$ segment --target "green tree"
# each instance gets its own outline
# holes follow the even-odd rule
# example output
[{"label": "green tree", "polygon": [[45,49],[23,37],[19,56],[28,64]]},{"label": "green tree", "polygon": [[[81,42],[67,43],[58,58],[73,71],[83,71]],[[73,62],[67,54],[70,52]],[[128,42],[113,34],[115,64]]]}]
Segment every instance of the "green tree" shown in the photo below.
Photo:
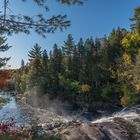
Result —
[{"label": "green tree", "polygon": [[[6,51],[10,48],[12,47],[10,46],[6,43],[6,41],[5,37],[1,36],[0,37],[0,52],[4,52]],[[6,66],[7,61],[11,58],[9,57],[10,58],[3,57],[5,58],[0,58],[0,67],[4,66],[5,64]]]},{"label": "green tree", "polygon": [[24,69],[25,65],[23,58],[21,61],[21,69]]},{"label": "green tree", "polygon": [[36,86],[41,86],[42,82],[42,67],[41,63],[42,55],[41,47],[37,44],[35,44],[35,45],[32,49],[28,54],[30,62],[30,66],[28,80],[28,89],[30,89]]},{"label": "green tree", "polygon": [[49,72],[49,65],[48,67],[49,63],[49,60],[48,55],[46,50],[44,50],[42,54],[41,62],[42,68],[42,89],[45,94],[48,90],[50,77]]},{"label": "green tree", "polygon": [[[9,6],[9,0],[3,0],[3,6],[4,8],[3,13],[1,10],[0,21],[1,32],[9,34],[23,32],[27,34],[29,34],[31,29],[35,29],[33,30],[44,37],[46,36],[46,33],[53,33],[58,29],[62,30],[70,26],[70,22],[71,21],[67,20],[66,15],[60,15],[60,14],[56,16],[52,16],[52,17],[48,19],[47,20],[43,14],[35,14],[38,16],[34,16],[34,18],[28,15],[23,15],[23,17],[20,13],[18,14],[10,14],[12,15],[7,14],[9,9],[8,4]],[[49,10],[49,8],[47,4],[46,0],[33,0],[37,5],[45,9],[46,12],[50,11]],[[83,0],[56,0],[62,4],[70,4],[83,3]],[[25,2],[28,0],[22,0],[21,1]]]},{"label": "green tree", "polygon": [[64,43],[63,51],[66,56],[72,56],[74,47],[75,46],[74,41],[74,40],[71,34],[68,34],[66,42],[65,40]]},{"label": "green tree", "polygon": [[129,19],[135,23],[131,25],[132,29],[134,29],[138,30],[139,34],[140,34],[140,6],[138,7],[134,10],[134,14],[133,18]]},{"label": "green tree", "polygon": [[36,43],[32,49],[33,50],[29,51],[28,57],[29,55],[29,61],[31,61],[35,59],[36,60],[40,60],[42,56],[42,54],[41,47]]},{"label": "green tree", "polygon": [[71,78],[72,74],[71,76],[72,72],[71,74],[72,70],[72,62],[73,52],[75,45],[74,40],[71,34],[69,34],[66,41],[64,41],[64,45],[62,49],[63,51],[64,56],[64,60],[66,67],[66,71],[65,69],[66,76],[65,74],[66,78],[72,79]]}]

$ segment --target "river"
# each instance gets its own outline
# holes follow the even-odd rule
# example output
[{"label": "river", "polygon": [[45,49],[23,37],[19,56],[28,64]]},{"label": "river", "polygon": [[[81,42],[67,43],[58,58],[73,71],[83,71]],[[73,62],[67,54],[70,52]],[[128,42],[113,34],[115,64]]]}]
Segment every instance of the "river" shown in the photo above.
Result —
[{"label": "river", "polygon": [[45,110],[37,108],[32,108],[31,106],[19,103],[16,101],[16,97],[13,95],[9,93],[0,92],[0,97],[7,98],[9,99],[9,102],[0,108],[0,121],[5,121],[11,119],[9,118],[13,118],[18,125],[27,125],[31,123],[35,120],[38,120],[38,123],[50,123],[58,121],[68,121],[74,119],[84,120],[86,121],[93,120],[93,116],[89,113],[86,113],[80,116],[73,113],[75,115],[67,116],[59,115],[49,110]]},{"label": "river", "polygon": [[[86,135],[89,136],[93,135],[94,138],[99,139],[96,134],[98,130],[100,135],[101,133],[106,138],[110,137],[110,140],[114,139],[127,140],[131,140],[133,139],[140,140],[140,105],[134,106],[129,108],[125,108],[121,111],[115,113],[109,116],[110,115],[106,116],[104,114],[98,118],[99,117],[95,117],[95,113],[94,115],[88,114],[88,113],[81,116],[76,115],[72,115],[68,116],[59,115],[46,109],[33,108],[30,106],[26,104],[20,103],[16,101],[16,97],[10,94],[0,92],[0,96],[9,99],[9,102],[0,108],[0,121],[5,121],[11,119],[9,118],[13,118],[16,123],[16,126],[27,126],[27,127],[35,121],[37,125],[42,126],[43,130],[46,130],[46,132],[50,133],[50,129],[52,134],[58,133],[61,130],[65,129],[70,133],[60,133],[64,136],[68,136],[66,134],[70,137],[80,139],[79,137]],[[74,120],[78,121],[81,125],[74,125],[73,119]],[[64,125],[61,124],[66,124],[66,129]],[[86,131],[89,129],[91,131]],[[76,133],[75,135],[75,131],[77,131]],[[102,137],[101,135],[98,137]]]},{"label": "river", "polygon": [[16,123],[17,126],[27,126],[33,123],[41,124],[45,124],[45,125],[49,124],[53,124],[61,122],[66,122],[70,120],[70,118],[62,116],[59,115],[46,109],[34,108],[29,105],[21,103],[17,101],[15,96],[9,93],[0,92],[0,97],[7,98],[9,99],[9,102],[0,108],[0,122],[2,121],[6,121],[12,118]]},{"label": "river", "polygon": [[16,97],[9,93],[0,92],[0,97],[8,98],[9,100],[9,102],[0,108],[0,121],[5,121],[11,119],[9,118],[13,118],[15,121],[17,125],[28,125],[33,122],[36,121],[36,123],[41,124],[49,124],[61,122],[67,122],[72,120],[89,121],[94,123],[98,122],[111,121],[113,118],[118,117],[129,119],[139,118],[140,108],[140,106],[134,107],[133,107],[130,109],[124,109],[121,111],[109,116],[110,115],[105,115],[104,113],[99,116],[96,114],[84,113],[86,114],[80,115],[76,115],[62,116],[55,113],[49,110],[45,109],[33,108],[30,106],[26,104],[19,103],[16,101]]},{"label": "river", "polygon": [[2,92],[0,93],[0,97],[7,98],[9,99],[9,102],[0,108],[0,121],[6,121],[12,118],[15,120],[16,124],[20,125],[24,124],[25,125],[30,123],[33,117],[32,118],[33,114],[26,108],[28,107],[22,106],[23,105],[17,103],[16,101],[16,97],[10,94],[11,93],[6,93]]}]

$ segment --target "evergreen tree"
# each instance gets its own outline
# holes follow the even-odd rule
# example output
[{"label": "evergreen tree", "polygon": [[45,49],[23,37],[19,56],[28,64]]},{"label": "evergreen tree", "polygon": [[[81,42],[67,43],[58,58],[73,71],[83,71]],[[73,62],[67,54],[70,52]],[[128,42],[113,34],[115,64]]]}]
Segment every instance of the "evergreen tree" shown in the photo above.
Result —
[{"label": "evergreen tree", "polygon": [[65,57],[64,56],[66,68],[66,78],[71,79],[72,73],[71,74],[72,70],[72,63],[73,51],[75,46],[73,38],[71,34],[69,34],[66,41],[64,43],[64,47],[62,48],[63,50],[64,55]]},{"label": "evergreen tree", "polygon": [[[21,13],[15,14],[8,14],[9,6],[9,0],[3,0],[4,6],[4,10],[5,11],[1,12],[0,17],[1,32],[9,34],[22,32],[28,34],[30,33],[31,29],[38,33],[38,34],[43,36],[44,38],[46,35],[46,33],[53,33],[58,29],[62,30],[68,28],[66,27],[70,26],[70,21],[68,20],[67,19],[66,15],[64,15],[58,14],[57,16],[53,16],[48,19],[46,19],[44,15],[39,13],[38,12],[34,18],[30,17],[32,16],[26,15],[21,16],[23,15]],[[49,10],[47,3],[45,0],[34,0],[34,1],[36,4],[44,9],[47,13]],[[68,1],[64,3],[74,3],[70,0],[68,0]],[[26,0],[22,0],[20,1],[26,2]],[[61,3],[63,3],[62,0]],[[76,1],[75,3],[77,3]]]},{"label": "evergreen tree", "polygon": [[79,67],[79,81],[82,85],[83,82],[84,76],[84,72],[85,68],[84,67],[85,63],[84,65],[85,53],[86,51],[84,47],[84,42],[82,38],[81,37],[77,45],[77,49],[79,56],[79,63],[77,64]]},{"label": "evergreen tree", "polygon": [[65,55],[70,57],[71,55],[72,57],[74,46],[75,46],[74,41],[74,40],[71,34],[68,34],[66,42],[65,40],[64,43],[63,51]]},{"label": "evergreen tree", "polygon": [[53,51],[50,57],[50,68],[51,82],[51,89],[54,93],[54,94],[58,92],[59,90],[59,76],[62,71],[62,55],[61,48],[60,50],[56,44],[54,44]]},{"label": "evergreen tree", "polygon": [[129,19],[135,23],[131,25],[132,29],[134,29],[138,30],[138,31],[140,35],[140,6],[135,9],[133,18]]},{"label": "evergreen tree", "polygon": [[37,43],[28,54],[30,62],[30,67],[28,79],[28,89],[30,89],[36,86],[41,86],[42,82],[42,64],[41,66],[42,53],[41,48]]},{"label": "evergreen tree", "polygon": [[25,65],[23,58],[21,61],[21,69],[24,69]]},{"label": "evergreen tree", "polygon": [[42,56],[42,54],[41,47],[36,43],[32,49],[33,50],[29,51],[28,55],[29,57],[29,61],[31,61],[35,59],[36,60],[40,60]]},{"label": "evergreen tree", "polygon": [[[10,48],[12,47],[10,46],[6,43],[6,41],[5,37],[1,36],[0,37],[0,52],[4,52],[6,51]],[[9,57],[10,58],[3,57],[5,58],[0,58],[0,67],[4,66],[5,64],[6,66],[7,61],[11,58]]]},{"label": "evergreen tree", "polygon": [[42,54],[42,64],[44,68],[44,71],[48,71],[48,55],[46,49],[45,49]]},{"label": "evergreen tree", "polygon": [[80,66],[80,60],[79,55],[77,49],[77,47],[74,47],[72,59],[72,63],[71,61],[72,65],[71,68],[72,66],[71,73],[71,79],[74,80],[78,81],[79,80]]},{"label": "evergreen tree", "polygon": [[53,64],[54,66],[53,67],[55,72],[53,73],[60,73],[62,69],[62,55],[61,48],[60,50],[56,44],[54,44],[52,58],[53,56]]},{"label": "evergreen tree", "polygon": [[50,78],[48,64],[49,66],[49,60],[48,55],[46,50],[44,50],[42,54],[41,64],[42,66],[42,79],[43,77],[42,81],[43,79],[42,84],[42,88],[44,91],[42,92],[46,93],[48,91],[49,83]]}]

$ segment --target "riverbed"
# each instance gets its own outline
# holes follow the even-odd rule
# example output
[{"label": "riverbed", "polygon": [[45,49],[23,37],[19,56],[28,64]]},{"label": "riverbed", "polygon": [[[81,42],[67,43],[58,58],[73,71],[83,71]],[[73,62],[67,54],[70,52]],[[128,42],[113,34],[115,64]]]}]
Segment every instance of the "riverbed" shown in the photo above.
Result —
[{"label": "riverbed", "polygon": [[61,137],[64,139],[73,140],[73,138],[77,139],[81,139],[82,136],[84,140],[88,139],[87,138],[87,137],[92,140],[95,139],[105,139],[109,138],[110,140],[117,139],[124,140],[128,140],[133,139],[140,140],[140,105],[134,106],[129,108],[125,108],[121,111],[108,116],[103,115],[102,117],[95,117],[95,114],[88,114],[88,113],[80,116],[76,115],[71,115],[67,116],[59,115],[53,112],[52,112],[48,109],[33,108],[33,107],[25,103],[25,104],[17,101],[15,96],[9,93],[4,93],[0,92],[0,97],[7,98],[9,99],[9,102],[0,108],[0,121],[6,121],[12,118],[16,122],[16,126],[30,127],[33,123],[34,121],[37,125],[41,125],[46,134],[57,135]]},{"label": "riverbed", "polygon": [[17,126],[29,126],[34,123],[44,125],[52,125],[61,122],[67,122],[71,119],[70,118],[63,116],[61,116],[55,113],[50,111],[51,110],[37,108],[33,108],[33,107],[27,104],[20,102],[17,101],[15,96],[9,93],[0,92],[0,97],[7,98],[9,99],[9,102],[5,104],[5,105],[0,108],[0,122],[10,120],[11,118],[15,121]]},{"label": "riverbed", "polygon": [[6,121],[12,118],[16,123],[16,124],[20,125],[24,124],[25,125],[30,123],[33,117],[31,116],[34,114],[30,113],[30,111],[26,108],[28,107],[22,106],[23,105],[17,103],[16,98],[16,97],[9,93],[7,93],[1,92],[0,95],[0,97],[7,98],[9,99],[9,102],[5,104],[5,105],[1,107],[0,112],[0,121]]}]

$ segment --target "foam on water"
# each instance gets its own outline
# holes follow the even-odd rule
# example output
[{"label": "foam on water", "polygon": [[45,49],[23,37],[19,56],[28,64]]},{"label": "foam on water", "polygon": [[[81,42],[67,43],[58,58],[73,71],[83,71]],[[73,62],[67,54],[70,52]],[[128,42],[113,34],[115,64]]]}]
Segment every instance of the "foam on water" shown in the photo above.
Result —
[{"label": "foam on water", "polygon": [[113,114],[112,116],[108,117],[105,116],[101,118],[97,119],[94,121],[92,121],[92,123],[96,123],[109,122],[113,121],[114,118],[122,118],[128,121],[131,121],[138,118],[140,119],[140,108],[134,107],[132,107],[132,108],[126,111],[125,112],[126,108],[125,108],[121,111]]}]

